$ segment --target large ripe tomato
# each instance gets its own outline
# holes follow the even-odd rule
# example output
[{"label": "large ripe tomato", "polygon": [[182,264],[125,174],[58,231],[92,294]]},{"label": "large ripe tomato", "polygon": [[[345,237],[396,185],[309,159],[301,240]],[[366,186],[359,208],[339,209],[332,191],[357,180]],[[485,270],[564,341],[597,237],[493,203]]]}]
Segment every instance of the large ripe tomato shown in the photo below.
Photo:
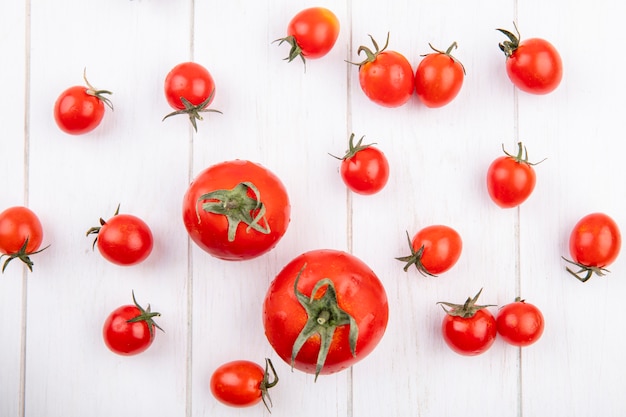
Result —
[{"label": "large ripe tomato", "polygon": [[621,233],[617,224],[612,218],[603,213],[592,213],[581,218],[572,229],[569,240],[569,250],[572,260],[565,260],[579,267],[579,270],[575,272],[568,268],[566,270],[583,282],[587,281],[594,273],[601,277],[609,271],[605,268],[615,261],[621,249]]},{"label": "large ripe tomato", "polygon": [[296,14],[289,23],[287,31],[287,37],[278,39],[279,45],[286,41],[291,47],[288,57],[284,59],[290,62],[299,56],[305,64],[307,59],[317,59],[323,57],[333,48],[339,35],[340,25],[339,21],[333,12],[326,8],[322,7],[312,7],[303,10]]},{"label": "large ripe tomato", "polygon": [[7,209],[0,213],[0,258],[7,256],[2,268],[3,273],[10,261],[17,258],[21,260],[32,272],[33,263],[30,256],[46,249],[39,249],[43,240],[43,229],[40,221],[36,214],[27,207],[19,206],[15,206]]},{"label": "large ripe tomato", "polygon": [[54,105],[54,116],[56,123],[61,130],[69,134],[78,135],[87,133],[95,129],[101,122],[105,113],[105,104],[113,111],[113,106],[110,100],[103,95],[112,93],[107,90],[99,90],[95,88],[89,83],[84,74],[84,79],[87,86],[74,86],[67,89],[60,94]]},{"label": "large ripe tomato", "polygon": [[227,260],[247,260],[261,255],[274,248],[285,233],[289,224],[291,208],[286,189],[278,177],[262,166],[246,160],[234,160],[216,164],[204,170],[193,180],[184,196],[183,205],[183,218],[185,226],[192,240],[201,248],[213,256]]},{"label": "large ripe tomato", "polygon": [[412,96],[415,86],[414,74],[410,63],[403,55],[395,51],[387,51],[389,39],[388,33],[386,43],[381,50],[371,34],[370,37],[375,48],[373,52],[363,45],[358,48],[357,54],[366,53],[366,60],[355,64],[359,66],[359,81],[362,90],[370,100],[384,107],[398,107],[406,103]]},{"label": "large ripe tomato", "polygon": [[483,353],[491,347],[495,340],[497,333],[497,327],[496,320],[491,312],[487,309],[488,305],[476,305],[476,302],[482,290],[472,298],[468,298],[465,303],[461,305],[444,302],[438,303],[448,307],[448,309],[444,308],[446,314],[443,319],[441,329],[444,341],[454,351],[459,354],[469,356],[474,356]]},{"label": "large ripe tomato", "polygon": [[[257,363],[245,360],[237,360],[226,363],[218,367],[213,373],[210,380],[210,388],[213,395],[218,401],[229,406],[236,407],[244,407],[253,406],[262,400],[268,411],[271,404],[271,400],[268,390],[273,387],[278,383],[278,377],[273,366],[270,359],[266,359],[265,369],[258,365]],[[272,375],[268,372],[271,368]]]},{"label": "large ripe tomato", "polygon": [[113,263],[118,265],[127,266],[138,264],[147,258],[150,254],[153,248],[153,235],[148,225],[141,219],[133,215],[127,214],[119,214],[119,205],[113,217],[106,221],[100,218],[100,226],[91,228],[86,232],[87,236],[93,234],[98,235],[94,241],[93,246],[97,244],[99,251],[104,258]]},{"label": "large ripe tomato", "polygon": [[562,60],[556,48],[546,40],[539,38],[533,38],[520,41],[519,30],[516,35],[504,29],[497,29],[510,39],[499,44],[500,48],[506,56],[506,71],[509,78],[520,90],[534,94],[547,94],[556,89],[562,80]]},{"label": "large ripe tomato", "polygon": [[353,141],[355,135],[351,134],[349,141],[349,149],[343,157],[336,159],[341,159],[340,173],[343,180],[347,187],[354,192],[365,195],[375,194],[384,188],[389,178],[389,164],[387,159],[383,152],[370,144],[362,145],[363,136],[355,145]]},{"label": "large ripe tomato", "polygon": [[497,329],[499,335],[509,344],[522,347],[535,343],[541,336],[544,330],[544,318],[540,310],[534,305],[526,302],[517,298],[515,301],[504,306],[499,310],[496,317]]},{"label": "large ripe tomato", "polygon": [[214,99],[215,91],[215,83],[213,77],[206,68],[199,64],[194,62],[185,62],[179,64],[172,68],[165,78],[164,89],[165,95],[168,103],[175,111],[166,115],[163,120],[171,116],[182,114],[187,114],[194,129],[197,131],[197,125],[196,120],[203,120],[200,113],[205,112],[221,112],[217,110],[207,108]]},{"label": "large ripe tomato", "polygon": [[309,373],[314,373],[316,379],[319,374],[331,374],[348,368],[368,355],[376,346],[385,332],[388,320],[388,304],[385,289],[375,274],[363,261],[345,252],[334,250],[313,250],[296,257],[283,268],[271,283],[264,300],[263,321],[267,338],[279,356],[294,368]]},{"label": "large ripe tomato", "polygon": [[155,335],[154,327],[163,330],[154,322],[153,318],[161,315],[156,312],[151,312],[150,305],[145,310],[138,304],[133,293],[133,305],[124,305],[117,308],[109,314],[104,323],[102,332],[104,341],[107,347],[113,352],[120,355],[127,356],[139,354],[149,348],[154,341]]},{"label": "large ripe tomato", "polygon": [[456,41],[444,52],[431,47],[435,52],[425,56],[419,64],[415,73],[415,90],[417,95],[422,103],[431,108],[441,107],[451,102],[458,94],[463,84],[465,74],[465,70],[461,62],[451,55],[451,50],[457,47]]},{"label": "large ripe tomato", "polygon": [[487,173],[487,189],[490,197],[497,205],[503,208],[510,208],[518,206],[528,198],[534,189],[536,182],[536,174],[533,167],[536,163],[532,163],[528,161],[528,153],[520,141],[518,144],[518,153],[514,156],[503,150],[506,155],[495,159],[489,167]]},{"label": "large ripe tomato", "polygon": [[446,225],[433,225],[424,228],[414,235],[412,240],[407,234],[411,255],[403,257],[395,258],[401,261],[405,262],[404,271],[407,271],[411,265],[415,265],[418,271],[423,275],[435,276],[448,270],[454,266],[460,257],[462,250],[462,240],[457,231]]}]

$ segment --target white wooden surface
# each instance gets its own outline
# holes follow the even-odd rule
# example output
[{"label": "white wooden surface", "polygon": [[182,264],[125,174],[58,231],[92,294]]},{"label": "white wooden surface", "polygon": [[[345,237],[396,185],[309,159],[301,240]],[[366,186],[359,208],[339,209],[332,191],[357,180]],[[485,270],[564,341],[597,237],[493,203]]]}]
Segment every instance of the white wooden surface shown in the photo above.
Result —
[{"label": "white wooden surface", "polygon": [[[25,203],[40,215],[49,249],[36,256],[33,274],[14,261],[0,278],[0,417],[159,416],[231,416],[268,415],[262,406],[236,410],[217,403],[207,386],[212,370],[228,360],[273,358],[282,381],[272,391],[274,416],[624,416],[624,335],[621,304],[626,290],[626,256],[619,257],[608,276],[581,284],[563,270],[569,232],[580,216],[604,210],[626,229],[622,128],[625,84],[620,44],[625,3],[615,0],[600,0],[584,6],[563,1],[337,1],[237,0],[220,2],[185,0],[28,0],[0,5],[0,53],[2,57],[0,209]],[[267,284],[288,261],[304,251],[321,248],[347,249],[370,265],[386,286],[391,307],[388,331],[375,352],[347,372],[319,378],[293,371],[273,353],[262,332],[261,307]],[[293,220],[277,249],[257,259],[238,263],[215,260],[188,242],[181,218],[181,198],[192,176],[210,164],[236,158],[258,161],[279,175],[290,193]],[[382,41],[391,32],[390,48],[402,52],[415,68],[430,43],[443,49],[456,40],[468,75],[459,97],[444,109],[426,109],[415,97],[404,107],[386,110],[368,101],[359,89],[357,69],[343,61],[356,59],[357,46],[369,43],[368,33]],[[503,305],[519,295],[543,309],[546,331],[538,344],[519,350],[498,340],[487,353],[469,359],[447,349],[438,332],[443,313],[436,301],[462,301],[482,288],[482,302]],[[515,19],[524,37],[545,37],[559,49],[564,63],[564,81],[550,96],[533,96],[516,91],[505,75],[498,27],[511,28]],[[84,234],[102,216],[112,214],[119,202],[123,211],[140,216],[152,227],[156,247],[147,262],[130,268],[117,267],[100,257]],[[160,121],[169,110],[162,91],[163,79],[172,66],[191,59],[205,65],[218,83],[214,106],[224,113],[208,115],[195,134],[184,117]],[[112,309],[130,300],[131,291],[162,314],[159,323],[165,330],[146,353],[131,358],[110,354],[101,340],[101,324]],[[326,57],[303,65],[284,62],[288,47],[275,45],[294,13],[313,4],[332,8],[342,25],[337,45]],[[519,139],[528,147],[532,160],[548,159],[536,167],[538,182],[532,197],[518,209],[502,210],[490,201],[484,184],[487,165],[501,154],[501,143],[512,151]],[[465,245],[458,265],[438,278],[424,278],[414,270],[405,273],[394,257],[407,254],[405,234],[435,223],[449,224],[461,233]],[[51,109],[59,92],[80,82],[85,67],[94,86],[112,90],[115,109],[97,130],[80,138],[66,135],[55,126]],[[341,154],[351,132],[378,143],[390,161],[392,172],[386,189],[373,196],[351,195],[343,186],[333,154]]]}]

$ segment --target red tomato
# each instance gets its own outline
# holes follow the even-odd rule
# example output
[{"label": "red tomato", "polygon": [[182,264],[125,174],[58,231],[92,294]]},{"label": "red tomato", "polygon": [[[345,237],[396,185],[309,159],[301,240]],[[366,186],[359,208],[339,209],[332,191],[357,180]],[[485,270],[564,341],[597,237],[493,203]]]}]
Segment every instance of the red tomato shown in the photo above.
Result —
[{"label": "red tomato", "polygon": [[247,260],[261,255],[274,248],[286,231],[290,220],[291,207],[286,190],[280,179],[267,169],[255,163],[244,160],[235,160],[216,164],[202,171],[189,186],[183,201],[183,218],[185,226],[192,240],[201,248],[213,256],[227,260]]},{"label": "red tomato", "polygon": [[347,187],[354,192],[365,195],[375,194],[384,188],[388,180],[389,174],[389,165],[384,153],[370,144],[366,145],[362,145],[363,136],[354,146],[353,140],[355,134],[351,134],[349,141],[349,148],[345,155],[341,158],[335,157],[342,160],[341,164],[340,173],[343,180]]},{"label": "red tomato", "polygon": [[350,254],[335,250],[313,250],[295,258],[281,270],[270,285],[264,300],[263,317],[265,332],[269,342],[280,357],[294,368],[307,373],[314,373],[316,379],[319,374],[329,374],[344,370],[367,356],[376,346],[385,332],[388,320],[388,303],[384,287],[372,270],[362,261]]},{"label": "red tomato", "polygon": [[197,131],[197,125],[196,120],[203,120],[200,113],[205,112],[221,112],[217,110],[207,108],[213,100],[215,92],[215,85],[213,77],[206,68],[201,65],[194,62],[184,62],[173,67],[165,78],[164,89],[166,98],[169,104],[175,111],[166,115],[163,120],[171,116],[182,114],[187,114],[195,131]]},{"label": "red tomato", "polygon": [[411,65],[403,55],[394,51],[386,51],[389,40],[389,33],[385,46],[381,49],[370,34],[371,39],[375,48],[374,52],[364,46],[360,46],[357,52],[359,56],[363,51],[366,55],[366,59],[360,63],[354,64],[359,66],[359,81],[362,90],[370,100],[384,107],[398,107],[408,102],[414,92],[415,81]]},{"label": "red tomato", "polygon": [[287,33],[288,37],[277,39],[279,45],[286,42],[292,46],[289,55],[285,60],[290,62],[299,56],[305,64],[306,58],[315,59],[323,57],[333,48],[339,35],[340,25],[339,21],[333,12],[323,7],[311,7],[303,10],[293,17],[288,26]]},{"label": "red tomato", "polygon": [[27,207],[20,206],[16,206],[7,209],[0,213],[0,258],[7,256],[2,268],[3,273],[10,261],[17,258],[24,262],[28,268],[32,271],[33,263],[30,256],[44,250],[45,248],[38,250],[43,240],[43,231],[41,223],[36,214]]},{"label": "red tomato", "polygon": [[411,255],[404,257],[395,258],[406,263],[403,271],[407,271],[411,265],[415,265],[418,271],[423,275],[435,276],[452,268],[458,260],[462,251],[462,240],[459,234],[453,229],[444,225],[434,225],[421,229],[411,240],[407,231],[407,237],[411,251]]},{"label": "red tomato", "polygon": [[[621,234],[618,226],[612,218],[603,213],[593,213],[585,216],[577,222],[570,234],[569,243],[569,250],[573,261],[565,260],[579,267],[579,271],[575,272],[568,268],[566,270],[583,282],[587,281],[594,273],[601,277],[609,271],[605,268],[615,261],[621,249]],[[580,276],[583,272],[585,276]]]},{"label": "red tomato", "polygon": [[442,322],[442,332],[443,338],[447,345],[454,351],[459,354],[469,356],[479,355],[489,349],[494,342],[497,334],[497,327],[495,318],[490,311],[486,309],[486,305],[481,306],[475,304],[482,290],[473,298],[468,298],[466,302],[462,305],[447,303],[446,302],[438,303],[449,307],[449,309],[443,308],[447,312]]},{"label": "red tomato", "polygon": [[499,44],[500,48],[506,55],[506,70],[509,78],[520,90],[534,94],[548,94],[558,87],[562,79],[562,60],[556,48],[546,40],[538,38],[533,38],[520,41],[519,30],[517,36],[506,30],[497,29],[510,39]]},{"label": "red tomato", "polygon": [[534,189],[536,182],[536,175],[533,166],[537,164],[528,161],[528,153],[520,141],[518,144],[518,154],[514,156],[504,151],[507,156],[502,156],[493,161],[487,172],[487,186],[488,192],[492,200],[499,206],[503,208],[510,208],[518,206],[528,198]]},{"label": "red tomato", "polygon": [[152,312],[149,305],[145,310],[138,304],[133,293],[133,299],[134,305],[126,305],[119,307],[110,313],[103,326],[103,336],[106,346],[114,353],[125,356],[136,355],[146,350],[153,342],[155,337],[154,328],[162,329],[154,322],[153,318],[160,316],[160,313]]},{"label": "red tomato", "polygon": [[434,48],[430,45],[435,52],[425,56],[416,69],[415,78],[415,89],[418,97],[427,107],[434,108],[441,107],[452,101],[458,94],[461,89],[464,80],[465,70],[462,64],[455,58],[451,54],[452,49],[457,47],[456,41],[444,52],[440,51]]},{"label": "red tomato", "polygon": [[87,236],[93,234],[97,235],[93,245],[97,244],[99,251],[104,258],[113,263],[118,265],[127,266],[138,264],[147,258],[150,254],[153,248],[153,235],[148,225],[142,220],[135,216],[127,214],[119,214],[119,205],[114,216],[107,221],[100,218],[100,222],[101,226],[91,228],[86,232]]},{"label": "red tomato", "polygon": [[540,310],[535,306],[517,298],[515,302],[503,306],[498,312],[496,319],[498,334],[509,344],[522,347],[535,343],[541,336],[544,330],[544,318]]},{"label": "red tomato", "polygon": [[[278,377],[270,360],[266,359],[265,369],[253,362],[245,360],[238,360],[226,363],[218,367],[213,373],[211,377],[210,384],[211,391],[214,397],[223,404],[234,407],[246,407],[254,405],[262,400],[268,411],[271,404],[271,399],[267,391],[278,383]],[[269,368],[272,372],[271,381],[270,380]]]},{"label": "red tomato", "polygon": [[105,104],[113,111],[113,106],[110,100],[103,95],[112,93],[106,90],[99,90],[90,85],[85,76],[83,77],[88,87],[80,86],[74,86],[67,89],[60,94],[55,103],[54,108],[54,116],[56,123],[60,129],[69,134],[78,135],[87,133],[95,129],[101,122],[105,113]]}]

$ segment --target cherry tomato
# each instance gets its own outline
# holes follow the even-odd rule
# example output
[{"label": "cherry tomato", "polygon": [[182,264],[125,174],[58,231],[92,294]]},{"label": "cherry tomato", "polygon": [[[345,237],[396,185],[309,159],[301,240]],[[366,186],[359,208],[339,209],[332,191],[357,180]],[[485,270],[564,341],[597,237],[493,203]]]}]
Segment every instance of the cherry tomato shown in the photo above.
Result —
[{"label": "cherry tomato", "polygon": [[407,231],[407,237],[411,252],[410,256],[395,258],[406,263],[403,271],[407,271],[411,265],[415,265],[418,271],[423,275],[436,276],[436,275],[447,271],[455,265],[461,255],[462,249],[462,240],[458,232],[450,227],[443,225],[433,225],[424,228],[414,235],[413,239],[411,240]]},{"label": "cherry tomato", "polygon": [[544,330],[544,318],[540,310],[534,305],[526,302],[517,298],[515,302],[503,306],[497,313],[496,320],[498,334],[509,344],[522,347],[535,343],[541,336]]},{"label": "cherry tomato", "polygon": [[280,357],[294,368],[307,373],[314,373],[316,380],[319,374],[329,374],[341,371],[363,359],[375,348],[385,332],[388,320],[388,302],[384,287],[373,271],[361,260],[345,252],[334,250],[313,250],[300,255],[287,264],[273,280],[266,294],[263,307],[263,321],[266,335],[269,342]]},{"label": "cherry tomato", "polygon": [[284,59],[290,62],[299,56],[305,64],[307,59],[317,59],[326,55],[334,46],[338,37],[340,29],[340,25],[339,21],[333,12],[328,9],[321,7],[312,7],[303,10],[296,14],[289,23],[287,31],[287,37],[278,39],[279,45],[286,41],[291,47],[288,57]]},{"label": "cherry tomato", "polygon": [[521,38],[516,26],[517,36],[507,30],[497,29],[510,39],[499,44],[506,57],[506,71],[509,78],[520,90],[534,94],[547,94],[556,89],[562,80],[562,60],[556,48],[546,40],[539,38],[533,38],[520,41]]},{"label": "cherry tomato", "polygon": [[579,267],[579,270],[575,272],[568,268],[566,270],[581,281],[586,282],[594,273],[599,276],[603,276],[609,271],[605,268],[615,261],[619,254],[621,247],[621,234],[617,223],[610,217],[603,213],[593,213],[585,216],[577,222],[570,234],[569,243],[569,250],[572,260],[563,259]]},{"label": "cherry tomato", "polygon": [[365,195],[375,194],[384,188],[389,178],[389,165],[384,153],[370,144],[366,145],[362,144],[363,136],[354,146],[354,133],[349,138],[349,148],[345,155],[341,158],[335,157],[341,160],[340,174],[347,187],[354,192]]},{"label": "cherry tomato", "polygon": [[289,224],[291,207],[286,189],[278,177],[262,166],[246,160],[234,160],[216,164],[201,172],[190,185],[183,199],[183,218],[185,226],[192,240],[201,248],[213,256],[227,260],[247,260],[261,255],[274,248],[285,233]]},{"label": "cherry tomato", "polygon": [[[278,383],[278,377],[272,364],[270,359],[266,359],[265,369],[253,362],[245,360],[237,360],[226,363],[220,366],[213,372],[210,382],[210,388],[213,395],[218,401],[229,406],[236,407],[245,407],[252,406],[262,401],[268,410],[271,404],[271,400],[268,390],[273,387]],[[268,374],[271,368],[272,375]]]},{"label": "cherry tomato", "polygon": [[490,197],[497,205],[503,208],[510,208],[518,206],[528,198],[534,189],[536,182],[536,174],[533,167],[536,163],[532,163],[528,161],[528,153],[520,141],[518,144],[518,154],[514,156],[508,153],[503,149],[506,156],[502,156],[493,161],[487,172],[487,189]]},{"label": "cherry tomato", "polygon": [[465,70],[462,64],[455,58],[451,54],[452,49],[458,47],[455,41],[445,52],[435,49],[430,45],[435,52],[425,56],[416,69],[415,78],[415,88],[417,95],[422,103],[431,108],[441,107],[451,102],[458,94],[461,89],[464,80]]},{"label": "cherry tomato", "polygon": [[196,120],[204,120],[200,113],[205,112],[221,112],[217,110],[208,108],[214,97],[215,93],[215,83],[213,77],[206,68],[199,64],[194,62],[185,62],[177,65],[169,71],[165,79],[164,88],[166,99],[169,104],[175,111],[166,115],[163,120],[169,117],[180,114],[187,114],[194,129],[197,131],[197,125]]},{"label": "cherry tomato", "polygon": [[60,94],[55,103],[54,108],[54,116],[56,123],[61,130],[69,134],[78,135],[87,133],[95,129],[101,122],[105,113],[105,104],[113,111],[113,106],[110,100],[103,95],[112,93],[107,90],[99,90],[95,88],[89,83],[84,74],[84,80],[88,87],[80,86],[74,86],[67,89]]},{"label": "cherry tomato", "polygon": [[106,319],[103,326],[103,338],[106,345],[111,351],[117,354],[125,356],[135,355],[144,351],[151,346],[155,337],[154,327],[163,330],[154,322],[153,318],[161,315],[156,312],[151,312],[150,305],[144,310],[137,302],[133,291],[133,305],[123,305],[112,311]]},{"label": "cherry tomato", "polygon": [[455,304],[444,302],[440,303],[446,312],[443,320],[441,329],[444,341],[452,350],[461,355],[472,356],[478,355],[483,353],[491,347],[495,340],[497,333],[497,327],[496,320],[490,311],[485,308],[489,305],[477,305],[475,304],[482,290],[473,298],[468,298],[463,305]]},{"label": "cherry tomato", "polygon": [[395,51],[387,51],[389,39],[388,33],[386,43],[381,50],[371,34],[370,36],[375,49],[374,53],[366,46],[360,46],[357,52],[359,56],[363,51],[366,55],[366,59],[360,63],[354,64],[359,66],[359,81],[362,90],[370,100],[384,107],[398,107],[408,102],[412,95],[415,87],[415,81],[411,65],[403,55]]},{"label": "cherry tomato", "polygon": [[43,240],[43,229],[40,221],[36,214],[27,207],[19,206],[15,206],[7,209],[0,213],[0,258],[7,256],[2,268],[3,273],[10,261],[17,258],[21,260],[32,272],[33,263],[30,256],[47,248],[39,249]]},{"label": "cherry tomato", "polygon": [[153,235],[148,225],[141,219],[135,216],[128,214],[119,214],[119,205],[114,215],[107,222],[100,218],[100,226],[90,228],[86,234],[88,236],[92,234],[98,235],[94,241],[93,246],[97,244],[99,251],[104,258],[117,265],[128,266],[137,264],[145,260],[150,254],[153,248]]}]

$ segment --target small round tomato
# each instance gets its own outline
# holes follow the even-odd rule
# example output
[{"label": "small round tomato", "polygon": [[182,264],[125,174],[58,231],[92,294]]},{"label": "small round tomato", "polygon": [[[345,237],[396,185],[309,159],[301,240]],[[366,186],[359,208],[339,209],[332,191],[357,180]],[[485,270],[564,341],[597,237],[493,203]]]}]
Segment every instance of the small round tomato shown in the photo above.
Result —
[{"label": "small round tomato", "polygon": [[104,322],[102,333],[105,344],[114,353],[125,356],[136,355],[146,350],[153,343],[155,336],[154,328],[162,329],[154,322],[153,318],[161,315],[156,312],[151,312],[150,305],[144,310],[137,302],[133,291],[133,305],[123,305],[111,312]]},{"label": "small round tomato", "polygon": [[517,298],[515,302],[507,304],[500,309],[496,317],[497,329],[499,335],[509,344],[522,347],[535,343],[541,336],[544,330],[544,318],[540,310],[534,305],[526,302]]},{"label": "small round tomato", "polygon": [[366,59],[360,63],[354,64],[359,66],[359,81],[362,90],[370,100],[384,107],[398,107],[405,104],[412,96],[415,86],[415,81],[411,65],[403,55],[395,51],[387,51],[389,39],[388,33],[386,43],[381,50],[374,39],[370,34],[375,49],[374,53],[366,46],[360,46],[357,52],[359,56],[363,51],[366,55]]},{"label": "small round tomato", "polygon": [[506,71],[509,78],[517,88],[523,91],[534,94],[547,94],[556,89],[562,80],[562,60],[556,48],[546,40],[539,38],[533,38],[520,41],[519,30],[516,35],[504,29],[497,29],[510,39],[499,44],[506,57]]},{"label": "small round tomato", "polygon": [[450,227],[443,225],[433,225],[424,228],[414,235],[413,239],[411,240],[407,231],[407,238],[411,252],[410,256],[395,258],[401,261],[405,262],[404,271],[407,271],[411,265],[415,265],[418,271],[423,275],[435,276],[448,270],[454,266],[460,257],[462,250],[462,240],[458,232]]},{"label": "small round tomato", "polygon": [[216,164],[204,170],[193,180],[184,196],[183,205],[183,218],[185,226],[192,240],[201,248],[213,256],[227,260],[247,260],[261,255],[274,248],[285,233],[289,224],[291,207],[286,189],[280,179],[270,171],[258,164],[244,160],[234,160]]},{"label": "small round tomato", "polygon": [[[237,360],[226,363],[220,366],[213,372],[210,382],[210,388],[213,395],[217,400],[226,405],[234,407],[245,407],[252,406],[262,401],[268,410],[271,403],[268,390],[273,387],[278,383],[278,377],[273,366],[270,359],[266,359],[265,369],[254,362],[243,360]],[[268,372],[271,368],[272,375]]]},{"label": "small round tomato", "polygon": [[389,164],[383,152],[369,144],[365,145],[362,144],[363,136],[355,145],[353,141],[355,135],[351,134],[349,141],[349,148],[345,155],[341,158],[335,157],[341,160],[340,174],[347,187],[354,192],[365,195],[375,194],[384,188],[389,178]]},{"label": "small round tomato", "polygon": [[216,112],[221,113],[217,110],[207,108],[213,100],[215,93],[215,83],[213,77],[206,68],[199,64],[194,62],[185,62],[179,64],[172,68],[165,78],[164,89],[166,99],[169,104],[175,111],[166,115],[163,120],[171,116],[182,114],[187,114],[193,127],[197,132],[197,125],[196,120],[204,120],[200,114],[201,112]]},{"label": "small round tomato", "polygon": [[388,320],[388,302],[384,287],[373,271],[362,261],[350,254],[335,250],[313,250],[300,255],[287,264],[273,280],[266,294],[263,307],[263,321],[266,335],[269,342],[279,356],[292,367],[307,373],[314,373],[316,380],[319,374],[330,374],[344,370],[366,357],[377,345],[385,332]]},{"label": "small round tomato", "polygon": [[577,222],[570,234],[569,243],[569,250],[572,261],[565,259],[567,261],[579,267],[579,271],[575,272],[568,268],[565,269],[574,276],[583,282],[587,281],[594,273],[599,276],[602,276],[609,271],[605,268],[615,261],[619,254],[621,247],[621,234],[617,223],[610,217],[603,213],[593,213],[585,216]]},{"label": "small round tomato", "polygon": [[114,215],[107,222],[100,218],[100,226],[90,228],[86,234],[88,236],[92,234],[98,235],[94,241],[93,246],[97,244],[99,251],[104,258],[117,265],[128,266],[137,264],[145,260],[150,254],[153,248],[153,235],[148,225],[141,219],[135,216],[128,214],[119,214],[119,205]]},{"label": "small round tomato", "polygon": [[38,250],[43,240],[43,229],[40,221],[36,214],[27,207],[19,206],[15,206],[7,209],[0,213],[0,258],[7,256],[2,268],[3,273],[10,261],[17,258],[21,260],[32,272],[33,263],[30,256],[44,250],[45,248]]},{"label": "small round tomato", "polygon": [[291,50],[286,60],[290,62],[299,56],[305,64],[307,59],[317,59],[326,55],[334,46],[338,37],[340,29],[340,25],[339,21],[333,12],[326,8],[322,7],[312,7],[303,10],[296,14],[289,23],[287,30],[287,37],[278,39],[279,45],[285,42],[291,45]]},{"label": "small round tomato", "polygon": [[54,116],[56,123],[61,130],[69,134],[78,135],[87,133],[95,129],[101,122],[105,113],[105,104],[113,111],[113,106],[110,100],[103,95],[112,93],[107,90],[99,90],[95,88],[89,83],[84,74],[84,80],[88,87],[80,86],[74,86],[67,89],[60,94],[55,103],[54,108]]},{"label": "small round tomato", "polygon": [[465,70],[461,62],[451,55],[451,51],[458,46],[455,41],[445,52],[436,49],[430,45],[435,52],[425,56],[416,69],[415,78],[415,88],[417,95],[422,103],[431,108],[441,107],[451,102],[458,94],[461,89],[464,80]]},{"label": "small round tomato", "polygon": [[498,158],[492,162],[487,172],[487,189],[490,197],[497,205],[503,208],[510,208],[518,206],[528,198],[534,189],[536,182],[536,174],[533,167],[536,163],[532,163],[528,161],[528,154],[520,141],[518,144],[518,154],[514,156],[503,150],[506,155]]},{"label": "small round tomato", "polygon": [[445,302],[440,302],[446,313],[443,320],[441,329],[444,341],[453,351],[461,355],[472,356],[478,355],[483,353],[491,347],[495,340],[497,333],[497,327],[496,320],[491,312],[485,308],[489,305],[477,305],[475,304],[482,290],[473,298],[468,298],[464,304],[453,304]]}]

